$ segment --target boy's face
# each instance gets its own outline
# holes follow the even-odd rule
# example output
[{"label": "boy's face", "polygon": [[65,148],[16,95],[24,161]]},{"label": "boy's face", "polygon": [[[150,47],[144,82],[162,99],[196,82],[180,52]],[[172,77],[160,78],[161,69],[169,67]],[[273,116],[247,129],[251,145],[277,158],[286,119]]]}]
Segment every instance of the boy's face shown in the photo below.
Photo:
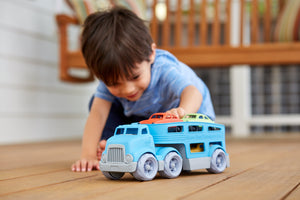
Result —
[{"label": "boy's face", "polygon": [[137,101],[148,87],[150,83],[151,79],[151,64],[154,62],[156,49],[156,45],[153,43],[151,46],[152,50],[152,54],[148,57],[150,61],[144,61],[138,64],[136,64],[136,68],[132,70],[134,71],[133,72],[130,77],[123,77],[125,76],[119,77],[119,78],[116,84],[112,85],[107,85],[107,87],[111,94],[117,97],[124,98],[130,101]]},{"label": "boy's face", "polygon": [[130,101],[137,101],[148,87],[150,83],[151,77],[151,66],[152,62],[144,61],[142,63],[136,64],[136,68],[133,71],[132,75],[129,77],[119,77],[119,78],[116,84],[112,85],[107,85],[107,87],[111,94],[117,97],[124,98]]}]

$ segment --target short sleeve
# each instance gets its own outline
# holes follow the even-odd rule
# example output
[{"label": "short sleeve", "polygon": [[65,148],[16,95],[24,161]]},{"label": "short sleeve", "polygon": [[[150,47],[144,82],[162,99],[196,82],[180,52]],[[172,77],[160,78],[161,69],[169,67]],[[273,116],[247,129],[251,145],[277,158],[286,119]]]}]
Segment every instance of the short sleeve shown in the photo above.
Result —
[{"label": "short sleeve", "polygon": [[115,98],[109,91],[105,85],[102,81],[100,81],[95,93],[95,97],[97,97],[108,101],[113,102]]},{"label": "short sleeve", "polygon": [[192,85],[191,81],[189,79],[182,75],[183,72],[175,68],[170,68],[164,75],[162,81],[165,85],[165,87],[164,85],[167,94],[170,95],[172,95],[169,93],[173,93],[175,96],[180,97],[181,94],[184,89],[185,88],[190,85]]}]

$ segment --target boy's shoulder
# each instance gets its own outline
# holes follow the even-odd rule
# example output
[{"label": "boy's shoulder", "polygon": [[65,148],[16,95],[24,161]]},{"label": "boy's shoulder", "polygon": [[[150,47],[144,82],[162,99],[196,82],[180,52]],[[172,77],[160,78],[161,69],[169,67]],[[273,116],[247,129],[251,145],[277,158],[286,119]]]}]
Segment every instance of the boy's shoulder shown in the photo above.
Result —
[{"label": "boy's shoulder", "polygon": [[174,55],[169,52],[165,50],[160,49],[156,49],[156,54],[155,58],[154,65],[158,66],[162,66],[166,67],[166,66],[170,67],[172,66],[176,66],[180,65],[180,63]]},{"label": "boy's shoulder", "polygon": [[157,59],[162,58],[168,59],[171,60],[177,61],[176,57],[172,54],[169,52],[165,50],[160,49],[156,49],[156,57]]},{"label": "boy's shoulder", "polygon": [[189,67],[185,64],[181,62],[171,53],[165,50],[160,49],[156,49],[156,54],[154,64],[154,66],[159,68],[163,68],[164,72],[166,70],[172,69],[179,70],[179,71],[189,69]]}]

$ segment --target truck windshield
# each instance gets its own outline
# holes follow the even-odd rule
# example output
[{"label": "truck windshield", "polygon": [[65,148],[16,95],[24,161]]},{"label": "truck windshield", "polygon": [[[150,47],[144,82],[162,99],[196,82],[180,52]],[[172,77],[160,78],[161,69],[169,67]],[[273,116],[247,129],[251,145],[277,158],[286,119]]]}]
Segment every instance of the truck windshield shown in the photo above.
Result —
[{"label": "truck windshield", "polygon": [[137,135],[138,133],[138,128],[127,128],[126,133],[126,134]]},{"label": "truck windshield", "polygon": [[196,117],[196,115],[187,115],[186,118],[195,119]]},{"label": "truck windshield", "polygon": [[157,118],[158,119],[163,118],[163,115],[154,115],[150,118]]},{"label": "truck windshield", "polygon": [[143,128],[142,130],[142,134],[147,134],[148,132],[146,128]]},{"label": "truck windshield", "polygon": [[119,135],[124,134],[124,128],[118,128],[116,131],[116,135]]}]

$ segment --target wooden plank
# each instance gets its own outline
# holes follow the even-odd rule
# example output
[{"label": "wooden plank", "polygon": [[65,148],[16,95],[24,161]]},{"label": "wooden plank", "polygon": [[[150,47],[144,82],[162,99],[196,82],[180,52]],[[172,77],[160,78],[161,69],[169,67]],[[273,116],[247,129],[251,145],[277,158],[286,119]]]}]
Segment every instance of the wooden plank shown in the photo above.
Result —
[{"label": "wooden plank", "polygon": [[1,37],[0,40],[1,46],[0,51],[0,55],[13,57],[18,58],[25,58],[39,61],[54,64],[58,62],[58,58],[57,51],[58,47],[56,41],[49,41],[42,38],[37,38],[32,35],[24,34],[8,29],[0,29],[0,33]]},{"label": "wooden plank", "polygon": [[189,3],[190,8],[189,11],[188,28],[188,46],[194,46],[195,44],[195,30],[196,26],[195,21],[195,9],[194,0],[190,0],[190,5]]},{"label": "wooden plank", "polygon": [[201,22],[200,20],[201,26],[200,37],[201,45],[203,46],[207,45],[207,28],[208,24],[207,23],[206,10],[207,4],[206,0],[202,0],[201,7]]},{"label": "wooden plank", "polygon": [[298,183],[298,185],[293,189],[295,190],[293,190],[288,194],[287,195],[284,199],[287,200],[299,200],[300,194],[300,183]]},{"label": "wooden plank", "polygon": [[271,40],[271,33],[272,35],[271,30],[271,1],[269,0],[265,0],[265,5],[264,22],[264,42],[270,42]]},{"label": "wooden plank", "polygon": [[175,25],[175,45],[176,47],[181,46],[182,36],[182,0],[177,0],[176,18]]},{"label": "wooden plank", "polygon": [[[21,178],[38,175],[45,174],[49,174],[54,172],[63,171],[68,171],[70,168],[70,161],[58,161],[56,162],[51,162],[44,164],[35,164],[32,166],[26,166],[19,168],[1,170],[0,173],[0,183],[9,180],[14,179]],[[19,167],[21,166],[16,166]]]},{"label": "wooden plank", "polygon": [[[48,12],[39,12],[35,9],[33,5],[23,5],[23,2],[4,1],[0,1],[1,12],[0,13],[0,24],[1,28],[10,29],[20,33],[21,34],[25,34],[30,35],[48,40],[55,42],[57,37],[53,34],[56,30],[56,25],[52,14],[53,10],[49,9],[54,7],[54,1],[44,2],[44,6],[48,8]],[[37,0],[35,3],[36,4]]]},{"label": "wooden plank", "polygon": [[46,186],[58,184],[64,182],[75,181],[73,180],[79,179],[97,176],[99,175],[99,172],[93,172],[79,173],[75,173],[70,170],[61,170],[59,171],[36,175],[27,177],[23,177],[15,179],[11,179],[4,181],[0,181],[0,197],[2,196],[6,196],[11,194],[20,192]]},{"label": "wooden plank", "polygon": [[163,23],[163,27],[162,44],[164,46],[170,46],[170,9],[169,0],[166,0],[166,18]]},{"label": "wooden plank", "polygon": [[217,46],[220,44],[220,24],[219,9],[220,11],[219,6],[219,0],[215,0],[214,3],[214,15],[213,26],[212,41],[212,45]]},{"label": "wooden plank", "polygon": [[251,6],[251,43],[257,43],[259,39],[258,33],[259,31],[259,26],[258,19],[259,21],[258,10],[258,0],[253,0]]},{"label": "wooden plank", "polygon": [[[277,159],[276,153],[279,153],[281,155],[285,155],[289,154],[290,150],[295,150],[300,148],[294,146],[286,149],[286,145],[281,146],[275,151],[277,152],[272,152],[266,144],[255,150],[245,153],[247,154],[240,153],[239,155],[231,156],[231,167],[227,169],[224,173],[220,174],[206,174],[206,172],[202,170],[196,171],[189,174],[182,175],[174,180],[167,180],[163,179],[158,181],[166,181],[163,183],[158,182],[155,184],[149,184],[147,187],[151,188],[149,194],[156,193],[156,196],[145,197],[145,199],[157,198],[166,199],[181,199],[199,190],[206,190],[206,188],[212,187],[215,185],[239,176],[248,170],[255,167],[267,162],[272,162]],[[139,184],[139,186],[120,189],[117,194],[114,194],[114,199],[123,199],[121,198],[131,199],[137,196],[143,196],[145,190],[143,186]],[[108,199],[112,197],[108,194],[101,195],[101,199]],[[199,199],[199,197],[203,198],[200,192],[194,199]],[[212,194],[207,200],[215,196]],[[250,144],[256,146],[255,142]],[[245,145],[251,145],[249,144],[245,143]],[[155,182],[156,180],[152,181]]]},{"label": "wooden plank", "polygon": [[20,3],[18,4],[20,7],[27,8],[27,7],[29,8],[36,11],[37,12],[43,13],[48,15],[52,15],[53,10],[54,2],[48,2],[46,3],[42,0],[38,0],[33,2],[29,1],[20,2],[17,0],[12,0],[8,2],[10,2],[15,5],[14,3]]},{"label": "wooden plank", "polygon": [[[1,129],[0,138],[0,144],[9,143],[28,142],[32,141],[45,140],[63,139],[75,137],[81,138],[83,125],[86,117],[88,100],[93,91],[92,86],[85,85],[85,87],[61,83],[57,77],[58,71],[58,59],[57,26],[55,22],[55,1],[50,1],[44,2],[40,0],[29,2],[14,0],[10,1],[0,1],[1,10],[0,15],[0,91],[1,95],[0,118]],[[9,168],[9,164],[3,161],[1,167],[5,167]],[[18,158],[17,154],[12,157]],[[89,95],[87,91],[91,91]]]},{"label": "wooden plank", "polygon": [[[198,47],[198,50],[193,48],[189,49],[177,47],[178,48],[165,47],[165,49],[169,51],[175,55],[180,60],[189,65],[196,66],[224,66],[240,64],[259,64],[263,65],[276,64],[296,64],[300,62],[299,51],[299,43],[270,43],[256,46],[254,44],[248,47],[240,48],[238,47],[229,49],[222,46],[219,50],[212,47],[202,49],[202,47]],[[81,57],[75,57],[75,53],[69,57],[73,57],[70,62],[74,66],[78,65],[79,67],[85,60]],[[251,51],[252,51],[252,54],[246,54]],[[184,54],[181,54],[182,51],[185,51]],[[220,51],[220,55],[219,53],[213,51]],[[260,53],[265,50],[264,54]],[[277,53],[272,55],[272,52]],[[258,50],[261,52],[254,52]]]},{"label": "wooden plank", "polygon": [[[95,171],[87,173],[79,173],[71,172],[68,166],[68,162],[75,153],[73,149],[79,150],[80,145],[80,141],[70,142],[62,142],[21,145],[0,146],[0,158],[1,160],[9,158],[13,159],[13,155],[20,154],[21,160],[16,159],[14,163],[30,162],[32,166],[22,167],[22,165],[15,169],[0,171],[0,193],[1,199],[37,199],[42,196],[45,199],[79,199],[96,198],[101,197],[101,199],[135,199],[141,197],[144,199],[153,199],[157,198],[164,199],[197,199],[206,197],[216,199],[232,199],[236,198],[243,199],[281,199],[281,197],[298,197],[299,173],[300,160],[295,158],[291,152],[297,152],[300,150],[299,137],[288,140],[282,139],[259,138],[248,140],[229,139],[227,143],[227,147],[231,160],[231,167],[225,170],[225,172],[220,174],[209,174],[204,170],[196,170],[191,173],[184,173],[175,179],[164,179],[158,176],[153,181],[145,182],[140,182],[136,180],[127,173],[123,179],[116,181],[112,181],[105,178],[99,171]],[[43,164],[37,164],[41,160]],[[47,160],[53,160],[47,164]],[[65,151],[63,155],[59,152]],[[32,156],[32,160],[28,159]]]},{"label": "wooden plank", "polygon": [[157,0],[154,0],[153,3],[152,10],[152,14],[151,23],[150,25],[151,29],[150,29],[152,37],[155,43],[158,43],[158,27],[157,27],[158,25],[156,16],[155,11],[157,3]]},{"label": "wooden plank", "polygon": [[74,85],[62,83],[57,77],[58,70],[56,65],[48,65],[44,63],[37,63],[24,59],[12,59],[8,58],[0,57],[0,87],[1,89],[5,88],[13,90],[33,90],[55,92],[62,94],[64,93],[76,95],[76,99],[72,99],[75,101],[79,98],[78,95],[87,97],[91,95],[94,91],[97,86],[97,82],[92,82],[88,84],[80,84],[74,87]]},{"label": "wooden plank", "polygon": [[[12,86],[8,86],[5,88],[0,87],[0,91],[3,96],[1,100],[2,105],[0,109],[0,117],[2,112],[7,114],[10,113],[14,114],[21,113],[34,113],[53,114],[57,113],[62,114],[62,113],[71,114],[73,113],[80,114],[78,113],[85,114],[88,112],[88,108],[87,108],[90,97],[92,93],[86,93],[80,92],[77,94],[73,92],[68,93],[67,91],[61,90],[54,88],[37,88],[33,86],[24,87]],[[78,108],[75,111],[74,108]],[[51,101],[48,100],[51,99]]]},{"label": "wooden plank", "polygon": [[[231,159],[231,167],[225,170],[225,172],[220,174],[209,174],[203,170],[197,170],[187,174],[183,174],[175,179],[164,179],[158,176],[155,180],[147,182],[141,182],[137,181],[128,174],[124,178],[119,181],[114,181],[108,180],[102,175],[96,171],[88,173],[74,173],[67,171],[61,171],[51,172],[47,174],[38,174],[35,176],[22,177],[8,181],[8,185],[14,185],[15,191],[4,185],[11,193],[0,197],[3,199],[36,199],[41,196],[45,199],[51,199],[55,198],[64,199],[84,199],[101,197],[101,199],[135,199],[141,197],[144,199],[153,199],[157,198],[164,199],[180,199],[196,193],[200,191],[197,197],[203,193],[224,183],[232,183],[234,179],[246,181],[243,177],[247,174],[257,177],[264,176],[266,180],[270,180],[270,178],[264,169],[275,163],[275,167],[280,168],[287,169],[289,165],[279,164],[284,160],[277,157],[284,158],[292,164],[298,164],[300,161],[293,161],[293,155],[289,152],[295,152],[299,151],[299,140],[287,141],[260,140],[246,141],[235,140],[237,141],[229,141],[227,144]],[[242,193],[243,190],[233,190],[229,190],[234,194]],[[265,186],[257,182],[255,187]],[[297,169],[300,165],[294,165],[293,170]],[[256,174],[252,171],[256,169],[259,169]],[[270,146],[276,146],[276,148],[270,148]],[[1,190],[3,195],[5,191]],[[52,168],[50,164],[48,168]]]},{"label": "wooden plank", "polygon": [[[117,193],[119,189],[128,187],[128,182],[124,181],[116,182],[108,180],[97,171],[85,173],[78,173],[70,172],[66,173],[67,175],[62,174],[60,175],[66,177],[66,176],[70,177],[64,181],[56,184],[54,179],[49,179],[49,181],[52,181],[52,184],[46,184],[39,187],[34,188],[22,191],[23,192],[12,193],[1,197],[1,199],[39,199],[41,196],[44,199],[80,199],[87,199],[88,196],[92,196],[94,199],[98,198],[103,194],[107,193],[109,194],[113,194]],[[139,182],[131,181],[130,187],[141,183]],[[35,179],[35,185],[39,185],[38,179]],[[57,178],[61,179],[58,174],[55,175],[59,176]]]},{"label": "wooden plank", "polygon": [[69,52],[66,56],[67,56],[67,63],[68,65],[73,67],[76,68],[87,68],[85,61],[81,52],[82,51],[73,51]]},{"label": "wooden plank", "polygon": [[225,31],[225,45],[230,45],[231,43],[230,44],[231,32],[231,2],[232,4],[231,0],[227,0],[226,3],[226,16]]},{"label": "wooden plank", "polygon": [[295,64],[300,63],[300,58],[299,54],[300,48],[300,43],[278,43],[276,44],[269,44],[259,45],[261,44],[254,45],[254,44],[249,47],[229,47],[225,46],[219,47],[201,48],[203,47],[191,48],[186,48],[166,49],[175,55],[181,61],[192,67],[200,67],[225,66],[242,64],[257,65],[284,64]]},{"label": "wooden plank", "polygon": [[245,12],[244,14],[245,10],[245,0],[240,0],[240,45],[243,46],[244,34],[244,22]]},{"label": "wooden plank", "polygon": [[[68,115],[46,115],[48,114],[42,115],[41,114],[32,116],[30,115],[26,114],[24,115],[10,116],[5,118],[1,116],[0,118],[1,130],[1,139],[0,144],[25,143],[31,142],[50,141],[59,140],[76,139],[80,139],[82,136],[85,123],[87,116],[81,115],[72,114]],[[0,167],[5,167],[10,168],[6,164]],[[24,164],[30,164],[25,162]]]},{"label": "wooden plank", "polygon": [[[268,162],[257,166],[239,175],[201,191],[195,193],[183,199],[195,199],[200,196],[204,199],[210,198],[217,199],[265,199],[281,199],[287,195],[293,188],[299,184],[300,176],[299,169],[300,163],[300,159],[295,159],[295,155],[293,153],[287,154],[282,155],[278,154],[277,159],[272,160],[272,162]],[[278,148],[274,144],[271,148]],[[232,190],[238,191],[240,192],[232,192]],[[285,148],[289,148],[287,145]],[[298,146],[298,152],[300,148]],[[291,148],[292,152],[294,152]]]},{"label": "wooden plank", "polygon": [[[6,173],[6,170],[23,168],[28,167],[36,166],[46,164],[61,162],[66,163],[67,161],[70,169],[72,163],[80,157],[80,153],[81,149],[80,146],[81,142],[78,140],[76,141],[69,141],[55,142],[33,143],[18,145],[6,145],[0,146],[0,160],[5,161],[5,163],[0,166],[1,179],[2,179],[2,175]],[[7,175],[3,176],[7,178]],[[49,164],[50,170],[51,168]]]},{"label": "wooden plank", "polygon": [[153,1],[152,12],[152,16],[150,26],[151,35],[153,39],[153,41],[157,44],[158,41],[156,40],[158,40],[157,35],[157,19],[155,15],[155,9],[157,2],[157,0],[155,0]]}]

